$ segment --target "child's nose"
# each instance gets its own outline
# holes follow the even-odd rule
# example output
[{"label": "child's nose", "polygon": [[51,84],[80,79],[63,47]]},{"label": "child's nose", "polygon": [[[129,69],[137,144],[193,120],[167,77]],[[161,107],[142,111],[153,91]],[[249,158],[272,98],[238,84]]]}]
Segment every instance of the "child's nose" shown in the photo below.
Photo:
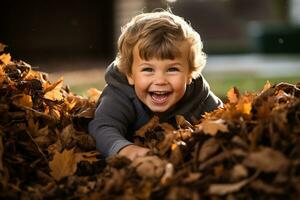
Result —
[{"label": "child's nose", "polygon": [[168,83],[166,76],[162,73],[158,73],[160,74],[156,74],[154,82],[156,85],[162,85],[167,84],[167,81]]}]

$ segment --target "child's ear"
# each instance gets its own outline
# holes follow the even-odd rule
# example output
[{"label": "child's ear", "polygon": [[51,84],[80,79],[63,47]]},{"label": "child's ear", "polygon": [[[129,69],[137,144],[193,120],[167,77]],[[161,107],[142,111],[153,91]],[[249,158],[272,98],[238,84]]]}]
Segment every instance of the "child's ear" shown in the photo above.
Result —
[{"label": "child's ear", "polygon": [[134,85],[134,79],[132,78],[132,74],[127,74],[126,76],[129,84],[132,85]]}]

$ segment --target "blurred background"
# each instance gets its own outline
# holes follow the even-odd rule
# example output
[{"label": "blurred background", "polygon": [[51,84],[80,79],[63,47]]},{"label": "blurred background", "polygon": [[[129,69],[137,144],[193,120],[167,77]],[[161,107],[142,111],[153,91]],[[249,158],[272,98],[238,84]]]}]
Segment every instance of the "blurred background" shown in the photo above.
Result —
[{"label": "blurred background", "polygon": [[88,0],[75,0],[71,1],[63,0],[30,0],[24,1],[18,0],[2,1],[0,14],[2,21],[0,28],[0,42],[7,45],[6,51],[10,53],[15,60],[22,60],[30,64],[33,69],[49,73],[49,78],[54,81],[63,75],[65,85],[69,85],[72,91],[83,96],[89,87],[95,87],[101,90],[105,85],[103,77],[105,69],[113,60],[116,54],[116,46],[121,27],[130,20],[132,16],[144,12],[152,11],[156,8],[166,8],[170,7],[173,13],[185,18],[200,35],[204,44],[204,50],[208,56],[207,64],[203,73],[210,84],[213,91],[219,96],[224,97],[228,89],[234,85],[243,92],[260,90],[268,79],[271,83],[286,82],[294,84],[300,80],[300,0],[147,0],[112,0],[108,1]]}]

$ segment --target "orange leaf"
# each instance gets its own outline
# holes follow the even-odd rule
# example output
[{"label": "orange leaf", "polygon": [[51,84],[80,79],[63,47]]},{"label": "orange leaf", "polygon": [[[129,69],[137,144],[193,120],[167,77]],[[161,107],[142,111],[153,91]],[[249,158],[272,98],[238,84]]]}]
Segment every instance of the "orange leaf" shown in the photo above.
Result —
[{"label": "orange leaf", "polygon": [[252,102],[254,97],[249,94],[248,96],[246,95],[242,97],[239,101],[236,106],[237,111],[238,111],[244,114],[250,115],[251,113],[252,106]]},{"label": "orange leaf", "polygon": [[101,91],[96,89],[97,88],[90,88],[90,90],[89,88],[87,92],[88,96],[88,99],[91,101],[96,102],[99,98],[101,94]]},{"label": "orange leaf", "polygon": [[224,132],[228,132],[227,124],[226,126],[224,123],[225,121],[221,119],[217,119],[219,120],[205,120],[201,123],[199,125],[195,125],[201,130],[203,130],[203,132],[210,135],[215,136],[218,131]]},{"label": "orange leaf", "polygon": [[234,103],[233,104],[238,102],[239,96],[239,92],[237,88],[236,87],[232,87],[227,93],[227,97],[230,103]]},{"label": "orange leaf", "polygon": [[20,94],[21,95],[16,95],[12,98],[13,100],[13,104],[18,105],[16,106],[21,106],[28,107],[32,108],[33,104],[32,99],[30,95]]},{"label": "orange leaf", "polygon": [[60,90],[61,90],[63,84],[63,80],[61,77],[61,79],[49,87],[50,88],[48,88],[44,90],[49,91],[44,94],[44,98],[55,101],[58,100],[58,101],[63,100],[63,96]]},{"label": "orange leaf", "polygon": [[6,65],[11,61],[11,57],[9,53],[8,54],[4,54],[0,55],[0,60],[2,63]]},{"label": "orange leaf", "polygon": [[73,175],[76,172],[77,168],[76,156],[73,149],[69,150],[64,150],[62,153],[58,152],[55,153],[52,161],[49,162],[49,166],[51,170],[51,173],[50,173],[53,178],[58,181],[67,176]]}]

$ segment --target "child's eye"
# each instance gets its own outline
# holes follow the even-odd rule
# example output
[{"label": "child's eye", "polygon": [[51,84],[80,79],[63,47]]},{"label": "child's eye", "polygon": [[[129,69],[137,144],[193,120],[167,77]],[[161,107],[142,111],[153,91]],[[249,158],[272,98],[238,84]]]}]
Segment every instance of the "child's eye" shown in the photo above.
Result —
[{"label": "child's eye", "polygon": [[167,70],[170,72],[175,72],[180,70],[176,67],[171,67]]},{"label": "child's eye", "polygon": [[144,67],[144,69],[143,67],[141,71],[144,72],[153,72],[153,69],[150,67]]}]

